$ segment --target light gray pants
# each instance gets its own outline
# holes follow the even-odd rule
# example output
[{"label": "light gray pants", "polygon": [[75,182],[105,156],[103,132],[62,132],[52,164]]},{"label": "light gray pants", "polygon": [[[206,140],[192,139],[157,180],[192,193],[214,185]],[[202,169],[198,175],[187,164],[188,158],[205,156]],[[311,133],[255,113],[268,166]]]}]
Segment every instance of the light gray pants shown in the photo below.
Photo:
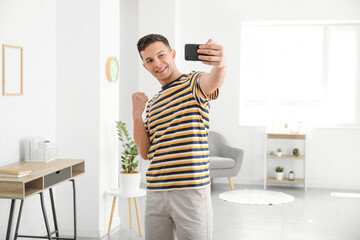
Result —
[{"label": "light gray pants", "polygon": [[211,200],[210,186],[206,186],[206,187],[198,189],[163,191],[147,191],[145,215],[145,236],[146,240],[174,240],[174,232],[175,230],[178,240],[212,240],[213,216]]}]

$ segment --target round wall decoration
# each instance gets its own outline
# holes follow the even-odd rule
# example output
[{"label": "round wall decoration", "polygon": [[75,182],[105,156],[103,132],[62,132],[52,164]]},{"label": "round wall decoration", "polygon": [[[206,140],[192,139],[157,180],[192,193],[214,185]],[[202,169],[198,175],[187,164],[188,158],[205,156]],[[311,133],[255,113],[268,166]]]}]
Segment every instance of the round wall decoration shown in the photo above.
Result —
[{"label": "round wall decoration", "polygon": [[110,82],[114,82],[116,81],[118,77],[119,70],[118,59],[117,61],[116,57],[110,57],[107,59],[106,66],[106,74],[107,78]]}]

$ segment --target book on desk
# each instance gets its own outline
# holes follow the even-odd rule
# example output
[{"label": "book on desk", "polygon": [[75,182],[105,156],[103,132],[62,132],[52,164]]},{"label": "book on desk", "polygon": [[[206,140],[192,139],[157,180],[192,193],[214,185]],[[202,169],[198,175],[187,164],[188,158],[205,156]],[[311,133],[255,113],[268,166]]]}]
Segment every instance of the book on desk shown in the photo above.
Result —
[{"label": "book on desk", "polygon": [[0,177],[13,177],[18,178],[22,177],[27,176],[33,171],[29,170],[23,170],[11,168],[6,168],[4,169],[0,169]]}]

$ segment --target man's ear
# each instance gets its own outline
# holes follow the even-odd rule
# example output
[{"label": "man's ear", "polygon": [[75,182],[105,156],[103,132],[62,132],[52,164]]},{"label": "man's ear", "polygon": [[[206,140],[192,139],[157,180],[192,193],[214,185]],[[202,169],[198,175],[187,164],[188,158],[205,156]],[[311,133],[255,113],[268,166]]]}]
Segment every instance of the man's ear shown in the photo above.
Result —
[{"label": "man's ear", "polygon": [[173,49],[171,50],[172,58],[175,59],[176,55],[176,51]]}]

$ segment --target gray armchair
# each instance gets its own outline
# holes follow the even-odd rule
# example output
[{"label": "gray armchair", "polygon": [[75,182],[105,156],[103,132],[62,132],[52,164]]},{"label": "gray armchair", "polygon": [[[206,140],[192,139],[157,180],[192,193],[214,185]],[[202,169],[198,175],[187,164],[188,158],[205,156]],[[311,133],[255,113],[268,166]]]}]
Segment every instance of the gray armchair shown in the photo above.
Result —
[{"label": "gray armchair", "polygon": [[231,177],[236,176],[240,171],[243,160],[244,152],[242,149],[229,146],[224,136],[217,132],[211,131],[208,136],[208,139],[210,155],[209,161],[211,182],[213,183],[213,178],[224,177],[228,177],[231,189],[234,190],[233,182]]}]

